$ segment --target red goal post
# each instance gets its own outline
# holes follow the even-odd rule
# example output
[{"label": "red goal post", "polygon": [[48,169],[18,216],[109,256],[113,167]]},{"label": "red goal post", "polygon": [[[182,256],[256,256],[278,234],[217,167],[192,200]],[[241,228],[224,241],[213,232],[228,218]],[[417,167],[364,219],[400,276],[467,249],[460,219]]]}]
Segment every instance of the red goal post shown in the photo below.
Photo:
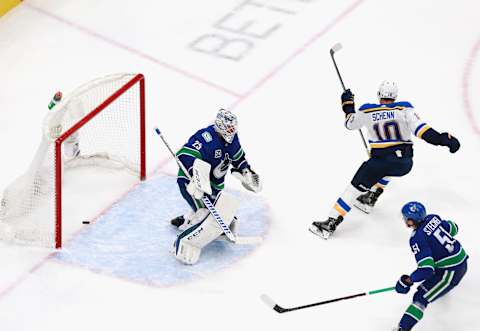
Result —
[{"label": "red goal post", "polygon": [[[127,170],[140,180],[144,180],[146,176],[145,123],[145,77],[141,74],[125,74],[121,73],[98,78],[80,86],[55,106],[46,116],[42,128],[42,140],[27,171],[4,190],[0,210],[0,239],[27,244],[33,244],[58,248],[62,247],[62,233],[68,223],[68,233],[73,233],[79,229],[79,221],[72,225],[70,221],[65,219],[64,182],[72,184],[76,196],[78,191],[87,191],[73,206],[77,209],[69,212],[69,217],[76,214],[93,199],[90,195],[96,188],[82,186],[82,181],[96,172],[92,168],[109,169],[109,175],[116,170]],[[81,169],[80,178],[75,178],[75,173],[69,176],[71,169]],[[68,208],[72,207],[70,202]]]},{"label": "red goal post", "polygon": [[137,84],[139,89],[139,102],[140,106],[138,110],[140,123],[139,133],[140,149],[140,167],[139,176],[141,181],[145,180],[146,176],[146,163],[145,140],[145,80],[143,74],[137,74],[125,84],[78,122],[60,136],[55,142],[55,163],[56,189],[55,241],[55,248],[60,248],[62,244],[62,180],[62,170],[61,163],[62,153],[61,151],[62,143],[68,138],[110,105],[127,91],[132,88]]}]

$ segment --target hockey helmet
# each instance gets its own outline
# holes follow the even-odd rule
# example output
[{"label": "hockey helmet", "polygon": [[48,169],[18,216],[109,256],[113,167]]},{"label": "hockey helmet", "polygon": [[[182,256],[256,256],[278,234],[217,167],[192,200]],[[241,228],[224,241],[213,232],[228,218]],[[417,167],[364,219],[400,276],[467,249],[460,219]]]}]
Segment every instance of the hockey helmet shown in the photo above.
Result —
[{"label": "hockey helmet", "polygon": [[412,201],[407,203],[403,206],[401,210],[403,217],[404,221],[407,222],[407,220],[411,220],[415,222],[415,224],[419,224],[420,223],[425,219],[426,215],[426,210],[425,206],[421,203],[416,201]]},{"label": "hockey helmet", "polygon": [[226,142],[231,143],[233,140],[237,131],[238,126],[237,117],[230,110],[226,110],[222,108],[218,112],[215,121],[214,126],[216,131],[223,137]]},{"label": "hockey helmet", "polygon": [[392,81],[385,80],[379,86],[377,94],[379,99],[390,99],[394,100],[397,98],[398,94],[398,87],[396,83]]}]

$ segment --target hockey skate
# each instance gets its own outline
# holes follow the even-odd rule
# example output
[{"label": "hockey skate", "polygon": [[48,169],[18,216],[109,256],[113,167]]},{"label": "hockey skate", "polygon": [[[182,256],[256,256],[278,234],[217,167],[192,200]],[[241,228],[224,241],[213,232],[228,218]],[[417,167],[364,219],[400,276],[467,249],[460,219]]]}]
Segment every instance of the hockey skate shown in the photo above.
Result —
[{"label": "hockey skate", "polygon": [[184,216],[182,215],[180,216],[179,216],[171,220],[170,223],[178,228],[179,227],[184,224],[185,220]]},{"label": "hockey skate", "polygon": [[396,326],[398,327],[395,327],[391,330],[394,331],[409,331],[412,329],[404,329],[400,327]]},{"label": "hockey skate", "polygon": [[206,218],[209,214],[208,210],[205,208],[201,208],[196,211],[193,211],[187,214],[179,216],[171,220],[170,222],[172,225],[177,227],[180,231],[184,231],[190,227],[195,225],[205,220]]},{"label": "hockey skate", "polygon": [[328,239],[333,232],[335,231],[337,226],[343,221],[343,218],[340,214],[336,219],[329,217],[327,221],[321,222],[313,222],[309,229],[311,232],[325,239]]},{"label": "hockey skate", "polygon": [[383,192],[384,191],[382,188],[378,188],[374,191],[369,191],[357,197],[356,201],[354,202],[354,206],[360,210],[367,214],[369,214],[375,205],[379,197]]}]

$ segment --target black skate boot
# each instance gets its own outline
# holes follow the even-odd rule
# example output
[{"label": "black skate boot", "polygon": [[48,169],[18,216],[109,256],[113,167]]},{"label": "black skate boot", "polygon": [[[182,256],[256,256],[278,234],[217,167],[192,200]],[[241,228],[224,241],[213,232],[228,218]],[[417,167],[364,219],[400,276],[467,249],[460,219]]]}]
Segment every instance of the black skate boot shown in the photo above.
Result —
[{"label": "black skate boot", "polygon": [[327,221],[321,222],[313,222],[309,229],[311,232],[325,239],[328,239],[331,234],[335,231],[337,227],[343,220],[343,216],[339,215],[336,220],[335,218],[329,217]]},{"label": "black skate boot", "polygon": [[183,215],[179,216],[171,220],[171,224],[177,227],[177,228],[181,226],[185,221],[185,219]]},{"label": "black skate boot", "polygon": [[369,214],[376,203],[379,197],[383,192],[384,191],[382,188],[378,188],[374,191],[369,191],[363,194],[358,197],[357,198],[354,204],[355,208],[356,207],[367,214]]},{"label": "black skate boot", "polygon": [[374,207],[374,206],[376,203],[381,194],[384,192],[383,188],[379,187],[373,193],[371,196],[370,201],[372,207]]},{"label": "black skate boot", "polygon": [[400,327],[396,327],[391,330],[393,331],[409,331],[412,329],[405,329]]}]

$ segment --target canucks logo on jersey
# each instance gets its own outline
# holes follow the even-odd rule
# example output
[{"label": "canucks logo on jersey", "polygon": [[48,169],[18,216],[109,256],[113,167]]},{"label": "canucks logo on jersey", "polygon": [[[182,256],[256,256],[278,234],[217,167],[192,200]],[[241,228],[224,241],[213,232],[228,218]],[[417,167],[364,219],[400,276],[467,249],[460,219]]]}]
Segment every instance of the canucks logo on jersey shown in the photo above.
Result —
[{"label": "canucks logo on jersey", "polygon": [[214,174],[215,178],[219,179],[224,177],[228,171],[231,161],[228,153],[225,153],[223,160],[215,167],[213,171],[213,176]]}]

